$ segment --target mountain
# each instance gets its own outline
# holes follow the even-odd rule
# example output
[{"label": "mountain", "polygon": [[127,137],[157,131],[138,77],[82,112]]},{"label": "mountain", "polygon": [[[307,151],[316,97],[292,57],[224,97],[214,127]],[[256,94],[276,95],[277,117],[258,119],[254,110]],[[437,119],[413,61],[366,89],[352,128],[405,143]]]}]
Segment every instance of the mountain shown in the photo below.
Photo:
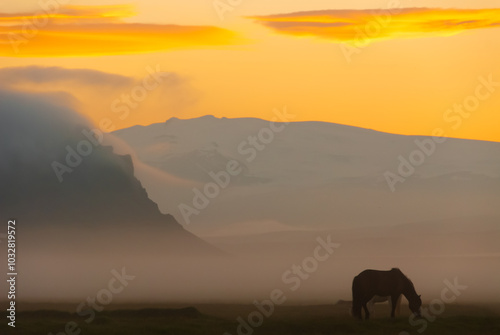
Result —
[{"label": "mountain", "polygon": [[0,210],[2,222],[12,218],[16,220],[19,239],[29,247],[40,253],[48,250],[70,253],[93,253],[99,251],[109,256],[115,253],[124,256],[149,250],[165,255],[220,254],[216,249],[187,231],[170,215],[162,214],[134,174],[134,166],[131,156],[115,154],[111,146],[106,145],[105,137],[85,119],[70,109],[57,104],[43,95],[36,96],[15,92],[0,92],[0,152],[2,159],[0,163]]},{"label": "mountain", "polygon": [[[320,122],[271,122],[253,118],[231,119],[206,116],[200,118],[183,120],[172,117],[167,122],[118,130],[112,133],[135,149],[138,159],[169,177],[161,179],[145,175],[139,176],[151,198],[157,202],[162,211],[171,213],[190,230],[200,235],[224,234],[244,225],[244,231],[258,233],[262,231],[308,229],[329,229],[343,227],[393,226],[399,224],[468,218],[473,222],[482,218],[500,219],[500,210],[497,205],[500,199],[500,143],[448,138],[397,135],[349,126]],[[167,195],[165,190],[174,187],[175,195]]]}]

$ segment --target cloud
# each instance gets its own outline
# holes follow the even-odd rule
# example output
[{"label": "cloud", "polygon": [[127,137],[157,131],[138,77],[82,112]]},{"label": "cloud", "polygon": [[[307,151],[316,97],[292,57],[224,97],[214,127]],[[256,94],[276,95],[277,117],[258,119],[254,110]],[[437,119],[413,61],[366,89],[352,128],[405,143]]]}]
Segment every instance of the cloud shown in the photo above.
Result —
[{"label": "cloud", "polygon": [[50,20],[54,19],[58,23],[77,23],[88,22],[92,23],[101,22],[117,22],[121,19],[127,17],[131,17],[136,14],[131,5],[111,5],[89,6],[81,6],[67,5],[55,7],[50,9],[46,8],[42,11],[38,12],[8,13],[0,13],[0,23],[4,25],[21,25],[28,21],[33,21],[34,23],[42,26],[47,23],[45,19]]},{"label": "cloud", "polygon": [[[0,162],[0,174],[5,177],[10,176],[6,171],[14,167],[18,169],[25,169],[27,164],[34,164],[40,161],[49,162],[57,157],[60,148],[57,144],[64,143],[75,140],[75,128],[91,127],[91,121],[73,110],[73,99],[67,94],[62,92],[50,93],[31,93],[2,88],[0,88],[0,154],[2,158]],[[49,170],[51,164],[47,163],[43,167]]]},{"label": "cloud", "polygon": [[10,67],[0,69],[0,82],[7,83],[11,86],[26,83],[43,84],[66,83],[71,82],[86,85],[111,86],[124,86],[134,84],[133,78],[116,74],[107,73],[100,71],[88,69],[68,69],[60,67],[25,66],[27,67]]},{"label": "cloud", "polygon": [[[163,122],[173,116],[181,116],[186,111],[195,106],[199,99],[199,92],[191,86],[189,79],[174,72],[164,71],[159,65],[153,66],[146,66],[142,78],[126,76],[89,69],[71,69],[59,67],[49,67],[33,66],[0,68],[0,88],[10,89],[32,93],[54,93],[65,94],[67,101],[71,100],[71,106],[88,117],[97,125],[104,119],[111,119],[113,124],[112,130],[140,124],[148,124],[156,122]],[[134,98],[139,89],[145,95]],[[152,85],[150,90],[142,88],[145,84]]]},{"label": "cloud", "polygon": [[62,6],[49,12],[9,14],[0,13],[0,56],[13,57],[50,57],[91,56],[133,54],[155,52],[179,49],[200,48],[240,43],[240,39],[236,34],[228,30],[212,26],[194,26],[159,24],[127,23],[123,19],[134,15],[133,7],[126,5],[116,5],[114,6]]},{"label": "cloud", "polygon": [[454,35],[468,30],[500,27],[500,9],[451,9],[429,8],[392,8],[394,9],[371,10],[329,10],[311,11],[263,16],[253,16],[249,18],[279,33],[296,36],[317,37],[331,40],[337,42],[356,42],[361,39],[365,42],[379,40],[402,38],[411,38]]}]

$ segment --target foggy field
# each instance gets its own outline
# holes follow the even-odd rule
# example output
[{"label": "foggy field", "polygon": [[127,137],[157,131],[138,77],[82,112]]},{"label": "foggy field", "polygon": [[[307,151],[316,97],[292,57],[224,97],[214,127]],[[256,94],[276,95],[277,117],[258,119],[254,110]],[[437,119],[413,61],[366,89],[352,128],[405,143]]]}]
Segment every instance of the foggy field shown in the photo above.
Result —
[{"label": "foggy field", "polygon": [[[56,335],[71,334],[187,334],[217,334],[221,335],[250,334],[298,334],[302,335],[315,334],[395,334],[399,335],[418,334],[468,334],[487,335],[500,333],[500,305],[450,305],[442,315],[431,322],[422,319],[418,325],[409,325],[407,306],[403,305],[401,311],[402,315],[395,320],[388,319],[389,309],[387,304],[376,305],[374,320],[358,322],[348,315],[347,305],[314,305],[304,306],[288,305],[278,306],[269,318],[264,318],[262,325],[238,331],[238,316],[248,321],[248,316],[255,310],[254,306],[246,305],[212,304],[203,304],[188,308],[180,305],[114,305],[97,314],[95,319],[87,324],[81,316],[63,311],[71,307],[64,305],[34,305],[26,304],[26,308],[34,308],[38,310],[27,310],[18,313],[17,325],[15,330],[5,324],[0,325],[0,334],[52,334]],[[73,320],[75,328],[67,332],[63,329]]]}]

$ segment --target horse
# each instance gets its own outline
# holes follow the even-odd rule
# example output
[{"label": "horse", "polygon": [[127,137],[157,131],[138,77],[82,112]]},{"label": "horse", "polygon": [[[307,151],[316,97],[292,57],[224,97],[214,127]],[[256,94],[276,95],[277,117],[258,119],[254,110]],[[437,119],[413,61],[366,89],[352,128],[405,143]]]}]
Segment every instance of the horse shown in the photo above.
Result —
[{"label": "horse", "polygon": [[391,309],[391,318],[395,318],[395,312],[398,300],[403,294],[409,302],[409,308],[417,317],[421,317],[420,308],[422,304],[421,296],[416,293],[413,283],[397,268],[393,268],[389,271],[371,270],[364,270],[353,279],[352,288],[352,315],[357,319],[362,319],[362,307],[365,312],[365,319],[369,319],[370,314],[368,309],[367,304],[375,295],[382,296],[390,296],[392,304]]}]

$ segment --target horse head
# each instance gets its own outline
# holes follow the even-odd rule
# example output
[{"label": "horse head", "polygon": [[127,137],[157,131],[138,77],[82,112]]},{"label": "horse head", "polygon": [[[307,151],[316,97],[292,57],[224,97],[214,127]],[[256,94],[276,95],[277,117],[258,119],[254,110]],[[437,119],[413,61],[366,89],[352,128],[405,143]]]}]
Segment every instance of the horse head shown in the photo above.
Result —
[{"label": "horse head", "polygon": [[422,304],[421,297],[420,295],[416,295],[411,299],[409,299],[409,307],[412,312],[418,317],[421,317],[421,314],[420,309]]}]

